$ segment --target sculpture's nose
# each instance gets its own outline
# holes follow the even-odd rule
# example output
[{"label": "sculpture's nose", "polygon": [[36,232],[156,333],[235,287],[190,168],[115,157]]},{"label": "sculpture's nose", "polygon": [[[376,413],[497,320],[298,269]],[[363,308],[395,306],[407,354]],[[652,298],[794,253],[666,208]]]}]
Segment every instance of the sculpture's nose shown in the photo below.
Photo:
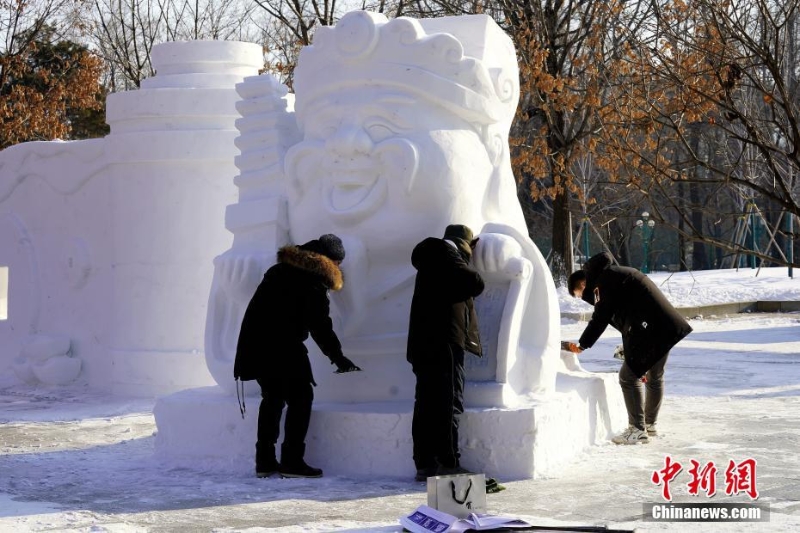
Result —
[{"label": "sculpture's nose", "polygon": [[373,147],[372,141],[366,131],[361,127],[355,124],[349,123],[343,123],[330,138],[326,140],[326,148],[339,154],[346,155],[356,153],[369,154]]}]

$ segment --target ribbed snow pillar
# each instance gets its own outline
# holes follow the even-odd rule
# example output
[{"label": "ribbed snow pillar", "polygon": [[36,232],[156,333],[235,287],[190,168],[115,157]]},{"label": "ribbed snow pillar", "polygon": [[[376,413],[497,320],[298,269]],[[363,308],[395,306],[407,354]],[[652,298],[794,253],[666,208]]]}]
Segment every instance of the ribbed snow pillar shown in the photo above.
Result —
[{"label": "ribbed snow pillar", "polygon": [[238,42],[199,41],[164,43],[153,48],[152,61],[158,75],[143,82],[139,90],[109,95],[106,116],[112,132],[107,136],[112,209],[113,259],[110,347],[113,366],[111,382],[114,392],[146,395],[159,394],[214,383],[204,361],[203,342],[208,290],[213,276],[213,258],[231,245],[231,234],[225,229],[225,207],[236,200],[237,190],[232,179],[238,173],[234,161],[239,152],[233,142],[237,136],[236,83],[256,74],[263,63],[261,46]]}]

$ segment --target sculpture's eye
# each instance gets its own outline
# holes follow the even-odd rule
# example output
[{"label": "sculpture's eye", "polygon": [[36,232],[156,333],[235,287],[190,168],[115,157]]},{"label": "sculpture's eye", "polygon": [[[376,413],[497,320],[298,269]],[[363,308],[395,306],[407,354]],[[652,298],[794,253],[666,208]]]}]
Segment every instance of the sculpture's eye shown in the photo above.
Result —
[{"label": "sculpture's eye", "polygon": [[327,139],[332,137],[337,134],[338,130],[337,126],[333,124],[328,124],[322,126],[319,130],[319,138],[323,139]]},{"label": "sculpture's eye", "polygon": [[395,132],[385,124],[378,123],[374,123],[367,126],[366,129],[371,139],[375,142],[379,142],[395,135]]},{"label": "sculpture's eye", "polygon": [[333,137],[338,132],[338,122],[331,120],[319,120],[308,125],[307,130],[307,135],[312,138],[324,140]]}]

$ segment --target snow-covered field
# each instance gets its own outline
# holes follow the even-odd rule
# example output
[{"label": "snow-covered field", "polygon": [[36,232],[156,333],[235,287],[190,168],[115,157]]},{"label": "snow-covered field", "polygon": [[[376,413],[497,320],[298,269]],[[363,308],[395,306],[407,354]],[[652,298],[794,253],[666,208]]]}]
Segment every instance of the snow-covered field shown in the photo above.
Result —
[{"label": "snow-covered field", "polygon": [[[793,278],[789,278],[787,268],[768,268],[758,269],[743,268],[733,269],[672,273],[661,272],[650,274],[651,278],[675,307],[691,307],[717,304],[762,301],[800,301],[800,269],[793,269]],[[558,288],[561,312],[591,311],[591,306],[579,300],[568,297],[566,288]]]},{"label": "snow-covered field", "polygon": [[[539,525],[598,525],[638,531],[800,531],[800,313],[746,315],[716,319],[691,320],[695,331],[672,351],[667,367],[667,393],[659,424],[662,435],[645,446],[600,445],[581,454],[557,478],[507,482],[508,490],[488,496],[489,512],[517,516]],[[8,372],[0,376],[0,532],[48,531],[91,532],[187,531],[402,531],[397,519],[426,502],[425,485],[406,479],[353,479],[328,477],[317,480],[256,479],[246,467],[228,471],[200,463],[190,470],[159,462],[153,457],[153,401],[109,396],[87,390],[84,385],[35,389],[22,385]],[[652,473],[665,467],[666,455],[685,466],[670,485],[675,502],[718,503],[752,502],[748,494],[726,495],[724,471],[729,461],[757,460],[757,503],[771,507],[769,523],[658,523],[642,521],[644,503],[662,503],[661,488],[651,481]],[[652,275],[676,306],[689,306],[757,300],[800,301],[800,280],[788,278],[786,269],[738,270]],[[610,329],[595,347],[580,356],[588,370],[615,372],[620,365],[611,355],[620,335]],[[687,494],[691,459],[717,466],[717,493],[712,497]],[[576,339],[586,324],[563,320],[563,339]],[[587,309],[562,291],[561,312]]]}]

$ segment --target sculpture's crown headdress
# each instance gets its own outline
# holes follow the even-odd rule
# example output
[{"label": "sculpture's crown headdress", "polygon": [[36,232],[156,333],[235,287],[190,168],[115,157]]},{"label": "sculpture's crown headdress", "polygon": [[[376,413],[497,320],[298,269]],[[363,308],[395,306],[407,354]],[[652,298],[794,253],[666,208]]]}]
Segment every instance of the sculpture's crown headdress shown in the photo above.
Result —
[{"label": "sculpture's crown headdress", "polygon": [[296,110],[301,117],[305,108],[318,97],[341,86],[387,85],[409,90],[452,109],[469,120],[484,125],[503,123],[510,125],[518,101],[519,87],[516,57],[511,41],[489,17],[481,15],[418,20],[402,17],[388,21],[384,15],[363,11],[355,11],[346,14],[335,27],[321,27],[317,29],[313,45],[304,48],[299,57],[295,75]]}]

